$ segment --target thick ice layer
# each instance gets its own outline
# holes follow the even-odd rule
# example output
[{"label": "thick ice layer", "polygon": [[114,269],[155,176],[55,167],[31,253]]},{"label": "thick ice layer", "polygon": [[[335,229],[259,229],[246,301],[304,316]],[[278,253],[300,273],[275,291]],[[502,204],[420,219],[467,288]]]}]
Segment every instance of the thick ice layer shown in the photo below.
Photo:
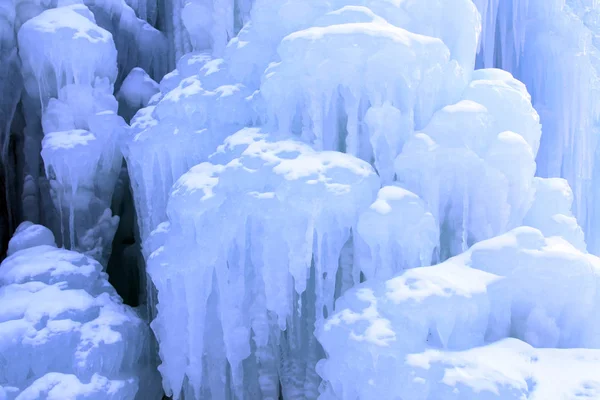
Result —
[{"label": "thick ice layer", "polygon": [[321,354],[310,332],[332,309],[337,286],[338,260],[360,211],[370,204],[380,184],[370,165],[351,156],[334,152],[317,152],[306,145],[292,140],[275,141],[257,129],[245,129],[228,138],[214,158],[227,163],[222,165],[204,163],[197,165],[179,179],[170,196],[168,210],[170,225],[167,231],[161,228],[164,244],[148,259],[148,270],[158,291],[158,316],[152,326],[159,340],[162,363],[160,367],[166,392],[179,399],[181,391],[191,398],[236,396],[271,399],[278,399],[280,382],[285,399],[316,397],[318,381],[313,366]]},{"label": "thick ice layer", "polygon": [[[443,352],[471,349],[509,337],[519,339],[535,347],[566,348],[600,348],[598,336],[600,261],[597,257],[580,252],[562,238],[545,238],[537,229],[522,227],[498,237],[476,244],[467,252],[436,266],[413,269],[385,282],[374,280],[349,291],[336,302],[336,312],[316,333],[328,356],[319,365],[317,371],[325,381],[321,398],[441,399],[450,398],[470,398],[479,391],[472,385],[479,384],[481,398],[520,398],[524,394],[533,399],[541,399],[553,389],[552,381],[567,371],[566,367],[556,370],[558,360],[573,364],[574,368],[582,368],[597,357],[597,351],[575,350],[534,350],[515,341],[500,343],[489,348],[475,349],[462,353]],[[580,383],[574,375],[558,388],[560,393],[575,393]],[[510,363],[494,357],[494,347],[511,344],[502,354],[514,358]],[[539,356],[538,363],[527,362],[527,357]],[[586,375],[595,381],[599,376],[590,370]],[[456,366],[443,373],[444,362]],[[428,362],[441,364],[426,368]]]},{"label": "thick ice layer", "polygon": [[[224,138],[253,121],[254,115],[249,97],[252,93],[242,84],[229,84],[229,77],[226,65],[220,60],[209,61],[201,57],[180,63],[182,73],[165,77],[161,83],[161,87],[173,85],[174,89],[168,89],[155,104],[139,111],[132,120],[130,136],[125,143],[124,152],[126,157],[131,178],[141,236],[144,241],[153,229],[166,219],[166,207],[169,191],[174,182],[190,168],[200,162],[207,160],[208,156],[213,153]],[[164,80],[174,80],[167,85]],[[194,74],[195,65],[199,65]]]},{"label": "thick ice layer", "polygon": [[11,246],[20,245],[0,266],[0,375],[0,386],[17,388],[22,392],[17,398],[22,400],[43,398],[62,399],[134,399],[138,389],[138,378],[147,367],[146,350],[149,332],[143,321],[129,307],[125,306],[108,282],[100,264],[91,258],[76,252],[55,248],[50,232],[39,226],[24,222],[11,242]]},{"label": "thick ice layer", "polygon": [[[362,125],[370,106],[378,107],[387,102],[396,109],[397,119],[401,126],[395,129],[400,137],[409,135],[414,127],[422,127],[436,110],[457,99],[464,85],[464,72],[455,61],[450,61],[450,52],[441,40],[415,34],[381,20],[354,23],[350,17],[325,27],[314,27],[288,35],[280,44],[278,50],[281,61],[268,68],[261,85],[261,92],[272,120],[276,121],[281,132],[295,132],[319,149],[341,150],[369,161],[373,153],[369,133]],[[394,157],[400,149],[397,144],[389,147]]]},{"label": "thick ice layer", "polygon": [[84,5],[74,5],[47,10],[23,24],[18,33],[19,52],[23,65],[26,89],[33,98],[39,97],[43,105],[52,97],[56,97],[60,89],[69,84],[92,85],[97,78],[106,78],[113,83],[117,76],[116,49],[110,33],[96,25],[93,15]]},{"label": "thick ice layer", "polygon": [[532,106],[526,88],[509,74],[499,70],[479,70],[472,75],[474,79],[464,91],[462,100],[455,104],[446,106],[433,115],[428,125],[406,142],[401,153],[395,160],[395,172],[399,184],[420,196],[426,203],[440,225],[440,248],[442,259],[461,253],[475,242],[495,236],[521,225],[533,198],[532,182],[535,170],[535,152],[538,148],[541,131],[538,116]]},{"label": "thick ice layer", "polygon": [[439,240],[438,224],[432,214],[428,212],[423,201],[414,194],[397,186],[386,186],[380,190],[376,201],[364,212],[360,215],[354,239],[355,243],[355,256],[357,260],[357,266],[367,279],[376,277],[380,279],[389,278],[405,269],[430,265],[437,257],[436,253]]}]

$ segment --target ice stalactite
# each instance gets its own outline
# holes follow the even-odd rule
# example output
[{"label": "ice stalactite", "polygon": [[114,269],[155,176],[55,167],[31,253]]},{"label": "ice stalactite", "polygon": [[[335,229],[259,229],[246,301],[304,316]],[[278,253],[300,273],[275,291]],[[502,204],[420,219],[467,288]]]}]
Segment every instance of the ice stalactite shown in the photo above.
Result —
[{"label": "ice stalactite", "polygon": [[359,212],[370,204],[379,186],[379,179],[368,164],[348,155],[334,152],[317,152],[302,143],[291,140],[276,141],[256,129],[245,129],[230,137],[220,152],[220,161],[231,160],[225,164],[201,163],[181,177],[174,187],[169,201],[168,212],[170,224],[160,235],[164,241],[148,259],[148,270],[158,290],[158,315],[152,326],[159,340],[162,363],[160,367],[166,392],[178,399],[183,391],[185,398],[222,397],[278,399],[280,381],[284,397],[292,399],[316,396],[319,379],[314,372],[314,364],[322,355],[311,331],[333,310],[338,260]]},{"label": "ice stalactite", "polygon": [[[44,136],[41,153],[44,160],[47,176],[51,182],[54,203],[60,215],[60,240],[65,246],[91,255],[106,265],[109,256],[112,239],[118,224],[118,217],[113,217],[110,208],[113,191],[121,166],[122,158],[119,147],[119,136],[126,122],[116,114],[118,104],[112,93],[117,67],[115,47],[110,33],[97,26],[91,13],[85,6],[77,5],[45,11],[25,23],[19,31],[19,40],[28,91],[33,95],[37,91],[41,106]],[[79,57],[82,52],[94,55],[90,57]]]},{"label": "ice stalactite", "polygon": [[127,122],[142,108],[147,106],[153,96],[160,92],[159,85],[141,68],[136,67],[127,75],[116,96],[119,102],[119,113]]},{"label": "ice stalactite", "polygon": [[436,260],[439,242],[439,230],[437,222],[431,213],[427,210],[427,206],[417,195],[397,186],[384,186],[379,192],[377,199],[368,209],[360,215],[354,237],[357,268],[363,273],[366,279],[384,279],[392,277],[405,269],[431,265]]},{"label": "ice stalactite", "polygon": [[143,7],[143,1],[139,1],[135,10],[124,0],[81,0],[93,12],[97,25],[111,32],[118,53],[117,60],[119,66],[118,75],[115,83],[118,87],[133,68],[140,67],[153,78],[158,81],[170,70],[174,67],[174,63],[169,57],[169,44],[166,34],[151,25],[157,21],[158,5],[150,2]]},{"label": "ice stalactite", "polygon": [[14,24],[16,16],[14,0],[8,0],[0,4],[0,210],[0,256],[5,253],[8,240],[16,226],[19,208],[18,196],[17,163],[12,147],[18,139],[13,137],[11,128],[20,98],[22,89],[22,84]]},{"label": "ice stalactite", "polygon": [[517,1],[479,0],[475,1],[483,16],[483,32],[478,61],[480,67],[496,67],[508,70],[518,79],[526,84],[532,96],[532,102],[540,116],[544,131],[537,159],[537,175],[544,177],[561,177],[567,179],[574,192],[574,214],[582,225],[589,240],[590,250],[595,253],[600,252],[600,237],[597,232],[600,223],[597,196],[594,186],[597,181],[598,126],[600,121],[600,103],[598,103],[600,70],[598,44],[600,6],[597,2],[576,0],[563,0],[549,1],[539,0]]},{"label": "ice stalactite", "polygon": [[[319,149],[343,151],[374,163],[384,182],[389,184],[394,179],[393,160],[400,152],[405,141],[418,129],[422,128],[437,110],[456,101],[470,78],[474,62],[467,56],[475,53],[480,25],[476,10],[472,4],[459,1],[453,2],[452,6],[465,12],[461,20],[450,17],[451,22],[461,27],[451,32],[441,29],[429,16],[425,8],[416,2],[407,2],[397,5],[364,1],[366,6],[344,6],[344,2],[338,1],[340,9],[326,12],[320,17],[313,17],[312,27],[294,32],[283,38],[277,49],[278,61],[265,70],[260,88],[261,94],[265,101],[268,120],[283,132],[292,132]],[[250,50],[243,48],[238,51],[242,54]],[[247,36],[254,32],[250,26]],[[241,31],[239,41],[245,39]],[[441,38],[451,44],[450,49]],[[316,6],[311,12],[319,13]]]},{"label": "ice stalactite", "polygon": [[[153,97],[148,107],[141,109],[132,120],[130,132],[123,149],[129,169],[142,241],[146,240],[153,229],[166,219],[166,207],[169,190],[175,181],[197,163],[207,160],[224,138],[252,122],[254,112],[246,98],[252,95],[251,91],[242,84],[225,84],[230,81],[227,67],[222,60],[212,60],[202,57],[194,57],[189,64],[183,59],[179,69],[169,74],[162,80],[160,85],[164,92]],[[200,59],[199,64],[192,61]]]},{"label": "ice stalactite", "polygon": [[495,236],[521,225],[533,199],[533,181],[535,169],[535,155],[539,145],[541,130],[538,116],[530,102],[530,97],[524,85],[513,78],[509,73],[498,70],[478,70],[473,75],[473,80],[467,87],[458,103],[444,107],[434,115],[428,125],[406,142],[402,152],[395,160],[395,171],[399,184],[420,196],[428,205],[440,226],[440,255],[442,260],[462,252],[476,242]]}]

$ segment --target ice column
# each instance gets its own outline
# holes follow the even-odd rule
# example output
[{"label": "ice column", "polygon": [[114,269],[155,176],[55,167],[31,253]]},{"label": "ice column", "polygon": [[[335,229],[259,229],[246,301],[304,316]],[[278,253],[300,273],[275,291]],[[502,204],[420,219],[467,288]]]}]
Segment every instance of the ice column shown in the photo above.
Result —
[{"label": "ice column", "polygon": [[17,161],[9,153],[11,142],[11,128],[16,109],[22,92],[22,83],[14,23],[16,18],[15,4],[13,0],[7,0],[0,3],[0,188],[1,192],[0,205],[0,254],[5,251],[11,232],[16,228],[15,224],[18,218],[19,203],[18,198]]},{"label": "ice column", "polygon": [[61,217],[60,232],[61,243],[70,248],[86,253],[106,264],[110,251],[111,242],[118,223],[118,217],[113,217],[110,208],[111,199],[117,177],[121,167],[122,158],[119,148],[119,134],[125,123],[116,113],[118,105],[112,93],[117,68],[116,51],[111,34],[96,25],[92,14],[85,6],[77,5],[47,10],[26,22],[19,31],[20,52],[25,72],[27,90],[32,94],[37,93],[42,107],[44,136],[42,151],[47,176],[51,182],[54,203]]}]

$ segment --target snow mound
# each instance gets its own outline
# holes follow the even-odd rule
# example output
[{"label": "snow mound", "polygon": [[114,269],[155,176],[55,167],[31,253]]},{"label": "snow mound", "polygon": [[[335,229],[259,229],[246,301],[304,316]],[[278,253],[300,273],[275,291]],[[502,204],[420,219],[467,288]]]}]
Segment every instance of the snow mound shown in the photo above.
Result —
[{"label": "snow mound", "polygon": [[[558,368],[561,359],[579,370],[598,358],[597,350],[536,350],[516,340],[502,342],[486,348],[481,346],[506,338],[516,338],[534,347],[553,348],[600,348],[598,334],[600,259],[579,251],[560,237],[545,238],[537,229],[522,227],[495,238],[478,243],[465,253],[436,266],[413,269],[385,282],[376,280],[365,283],[347,292],[336,303],[336,312],[316,333],[328,356],[316,368],[325,381],[321,398],[379,398],[383,399],[472,398],[476,393],[479,398],[544,398],[556,387],[552,380],[564,373],[566,367]],[[584,390],[586,381],[597,382],[600,376],[591,370],[581,377],[566,375],[564,384],[557,393]],[[505,347],[504,357],[491,357]]]},{"label": "snow mound", "polygon": [[95,374],[91,377],[89,383],[83,383],[73,374],[48,373],[37,380],[17,396],[15,400],[36,400],[40,399],[53,400],[76,400],[80,399],[99,400],[111,400],[134,399],[137,389],[137,383],[134,379],[124,380],[110,380],[105,377]]},{"label": "snow mound", "polygon": [[144,323],[133,310],[127,307],[109,284],[100,264],[91,258],[76,252],[56,248],[51,233],[41,226],[23,223],[11,242],[21,246],[0,264],[0,349],[0,386],[20,388],[18,399],[50,398],[59,399],[134,399],[138,389],[138,377],[143,371],[146,345],[149,338],[149,331]]},{"label": "snow mound", "polygon": [[[428,350],[422,353],[407,355],[407,362],[415,373],[412,386],[411,399],[424,399],[423,392],[435,393],[435,399],[521,399],[525,398],[534,400],[553,399],[595,398],[600,396],[600,376],[596,367],[600,359],[600,351],[595,349],[537,349],[517,339],[505,339],[496,343],[459,352]],[[424,379],[431,379],[426,384]]]},{"label": "snow mound", "polygon": [[[159,340],[162,363],[160,367],[166,392],[179,399],[182,389],[186,397],[199,398],[206,394],[219,399],[226,393],[255,398],[277,398],[280,380],[285,398],[301,395],[316,397],[318,378],[312,371],[321,353],[315,341],[308,333],[332,310],[337,282],[338,260],[360,211],[367,208],[379,187],[379,179],[368,164],[347,154],[332,152],[317,152],[307,145],[290,139],[278,141],[256,129],[247,128],[231,136],[213,157],[226,164],[201,163],[183,175],[173,187],[168,206],[169,226],[162,225],[153,239],[156,250],[148,260],[148,271],[158,291],[158,315],[152,326]],[[230,367],[231,385],[223,385],[221,377]],[[155,242],[162,236],[164,243],[161,247]]]}]

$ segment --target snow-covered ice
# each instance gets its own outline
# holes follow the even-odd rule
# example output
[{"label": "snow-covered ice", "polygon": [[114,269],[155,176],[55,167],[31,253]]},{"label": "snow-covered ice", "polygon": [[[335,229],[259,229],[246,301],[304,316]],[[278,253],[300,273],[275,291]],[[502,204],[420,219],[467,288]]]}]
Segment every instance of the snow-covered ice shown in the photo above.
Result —
[{"label": "snow-covered ice", "polygon": [[[361,399],[522,399],[539,400],[600,398],[600,206],[600,128],[600,2],[593,0],[8,0],[0,3],[0,189],[2,238],[13,235],[0,268],[0,399],[160,399],[160,386],[172,399]],[[142,301],[136,310],[124,305],[106,275],[127,301]]]},{"label": "snow-covered ice", "polygon": [[347,292],[336,302],[336,312],[316,334],[329,357],[319,363],[317,370],[325,381],[320,399],[376,398],[381,399],[481,399],[569,399],[598,396],[600,373],[593,365],[598,362],[599,301],[600,258],[581,252],[560,237],[546,238],[536,229],[523,227],[475,245],[467,252],[436,266],[412,269],[388,281],[369,281]]},{"label": "snow-covered ice", "polygon": [[0,266],[0,385],[12,393],[9,397],[21,400],[46,398],[67,400],[76,399],[135,399],[138,392],[140,376],[149,376],[143,361],[148,357],[147,350],[150,332],[142,319],[130,308],[124,304],[109,284],[100,264],[92,258],[76,252],[57,248],[51,232],[46,228],[26,222],[19,227],[9,246],[11,254]]},{"label": "snow-covered ice", "polygon": [[[152,325],[161,346],[163,383],[167,392],[178,398],[182,388],[186,396],[221,398],[229,395],[247,398],[277,398],[280,383],[285,397],[303,396],[314,397],[317,393],[318,379],[314,372],[314,364],[321,356],[316,341],[306,334],[333,309],[339,256],[360,211],[371,203],[380,182],[370,165],[351,156],[335,152],[318,152],[303,143],[291,139],[278,141],[256,129],[245,129],[228,138],[215,156],[222,160],[231,159],[227,164],[201,163],[183,175],[174,186],[168,205],[169,229],[162,234],[164,242],[148,259],[148,270],[158,290],[158,315]],[[221,377],[227,370],[231,368],[232,382],[230,386],[224,385]],[[206,371],[204,365],[213,366]]]}]

